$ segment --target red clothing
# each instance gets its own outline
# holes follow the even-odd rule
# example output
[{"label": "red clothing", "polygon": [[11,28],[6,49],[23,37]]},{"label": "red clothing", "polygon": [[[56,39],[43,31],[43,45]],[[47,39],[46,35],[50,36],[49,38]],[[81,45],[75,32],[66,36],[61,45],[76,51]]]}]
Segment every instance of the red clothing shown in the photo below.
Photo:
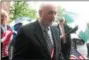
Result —
[{"label": "red clothing", "polygon": [[7,30],[7,31],[2,33],[1,35],[2,39],[1,37],[2,48],[1,46],[2,50],[2,56],[5,56],[3,57],[8,56],[8,48],[12,34],[12,30],[8,29]]}]

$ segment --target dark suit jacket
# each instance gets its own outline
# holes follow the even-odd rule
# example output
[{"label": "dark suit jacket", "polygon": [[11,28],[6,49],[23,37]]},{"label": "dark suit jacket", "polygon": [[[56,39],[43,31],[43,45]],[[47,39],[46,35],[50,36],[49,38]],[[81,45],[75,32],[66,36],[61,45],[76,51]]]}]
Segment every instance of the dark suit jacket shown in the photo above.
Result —
[{"label": "dark suit jacket", "polygon": [[[50,57],[46,44],[45,39],[42,32],[41,28],[37,20],[36,22],[29,24],[26,25],[22,27],[21,28],[17,35],[14,47],[13,57],[12,60],[20,59],[21,60],[27,60],[25,59],[30,60],[34,59],[38,60],[40,59],[41,60],[51,60]],[[60,44],[59,33],[55,27],[51,27],[52,34],[54,43],[54,55],[53,60],[62,60],[63,58],[60,51],[61,47]]]}]

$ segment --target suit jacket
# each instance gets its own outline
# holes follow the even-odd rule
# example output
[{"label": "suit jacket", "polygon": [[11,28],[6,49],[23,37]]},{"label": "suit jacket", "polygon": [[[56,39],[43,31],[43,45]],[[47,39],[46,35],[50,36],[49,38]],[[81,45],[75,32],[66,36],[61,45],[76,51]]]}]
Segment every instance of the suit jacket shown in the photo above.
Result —
[{"label": "suit jacket", "polygon": [[[36,59],[41,60],[51,60],[48,50],[46,44],[45,39],[42,32],[41,28],[37,20],[36,22],[29,24],[26,25],[22,27],[21,28],[17,35],[15,42],[13,56],[12,60],[20,59],[23,60],[27,60],[25,59],[29,60],[34,59],[38,60]],[[62,55],[60,51],[61,47],[60,44],[59,33],[55,27],[51,27],[52,35],[54,43],[54,56],[52,60],[63,60],[63,59]]]}]

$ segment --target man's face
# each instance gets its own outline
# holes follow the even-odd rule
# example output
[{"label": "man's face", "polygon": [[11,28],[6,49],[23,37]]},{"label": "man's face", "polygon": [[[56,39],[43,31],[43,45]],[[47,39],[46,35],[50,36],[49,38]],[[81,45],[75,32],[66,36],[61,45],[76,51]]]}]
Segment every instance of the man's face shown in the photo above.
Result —
[{"label": "man's face", "polygon": [[46,24],[50,24],[55,18],[56,14],[57,10],[56,12],[56,7],[48,7],[44,8],[44,9],[41,14],[41,17]]}]

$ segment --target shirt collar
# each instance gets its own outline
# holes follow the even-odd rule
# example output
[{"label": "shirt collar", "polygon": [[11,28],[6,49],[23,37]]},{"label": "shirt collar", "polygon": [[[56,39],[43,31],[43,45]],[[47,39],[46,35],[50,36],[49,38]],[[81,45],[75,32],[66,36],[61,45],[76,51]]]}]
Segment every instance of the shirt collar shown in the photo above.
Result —
[{"label": "shirt collar", "polygon": [[46,27],[42,24],[40,18],[38,21],[43,31],[44,30],[46,29],[47,31],[50,30],[50,26]]}]

